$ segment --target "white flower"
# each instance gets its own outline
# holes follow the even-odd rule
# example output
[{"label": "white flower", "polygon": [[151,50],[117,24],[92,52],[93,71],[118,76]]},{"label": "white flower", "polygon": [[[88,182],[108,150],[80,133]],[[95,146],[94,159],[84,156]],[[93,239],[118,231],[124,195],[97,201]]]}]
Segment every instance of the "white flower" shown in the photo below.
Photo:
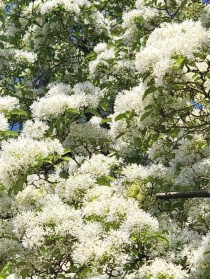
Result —
[{"label": "white flower", "polygon": [[36,202],[38,210],[32,211],[28,210],[23,211],[15,216],[12,221],[13,231],[17,237],[21,239],[24,247],[28,249],[32,249],[36,247],[40,247],[45,241],[45,237],[57,235],[62,236],[67,236],[76,237],[81,229],[82,223],[81,215],[80,211],[75,210],[62,202],[60,198],[56,195],[44,194],[46,195],[37,197]]},{"label": "white flower", "polygon": [[94,76],[96,74],[97,68],[99,64],[102,65],[108,66],[109,65],[108,61],[115,58],[115,54],[114,47],[109,48],[105,46],[107,45],[105,44],[99,44],[98,48],[98,50],[96,45],[97,56],[96,60],[91,61],[89,64],[89,70],[91,74],[92,75]]},{"label": "white flower", "polygon": [[45,133],[49,128],[47,124],[43,122],[38,120],[32,121],[33,120],[29,120],[24,123],[24,127],[22,133],[20,134],[24,137],[28,137],[36,139],[40,138],[44,138],[43,137]]},{"label": "white flower", "polygon": [[203,238],[198,248],[192,251],[192,253],[189,258],[191,271],[192,276],[194,276],[194,278],[200,278],[201,276],[209,266],[210,255],[209,250],[210,252],[210,233],[208,232]]},{"label": "white flower", "polygon": [[114,112],[115,110],[115,115],[128,111],[132,111],[133,110],[137,113],[141,112],[142,108],[143,108],[142,99],[145,89],[145,85],[142,83],[140,83],[139,86],[137,86],[131,89],[132,90],[128,90],[118,93],[118,94],[115,101]]},{"label": "white flower", "polygon": [[[86,175],[85,173],[79,174],[76,173],[75,175],[71,175],[67,180],[65,183],[65,197],[66,199],[71,201],[73,198],[77,200],[78,201],[82,199],[87,190],[95,186],[96,182],[92,175],[88,173]],[[58,184],[58,188],[60,187]]]},{"label": "white flower", "polygon": [[17,61],[23,62],[21,61],[26,61],[30,63],[34,63],[36,61],[37,57],[37,55],[35,53],[27,51],[19,50],[15,50],[14,52],[14,56],[16,60],[17,58]]},{"label": "white flower", "polygon": [[68,108],[72,108],[73,106],[70,96],[69,96],[62,94],[56,94],[58,95],[48,96],[44,97],[37,101],[32,104],[31,109],[34,117],[37,117],[38,119],[42,119],[46,120],[50,118],[55,118],[59,115],[65,112]]},{"label": "white flower", "polygon": [[[136,68],[140,73],[144,73],[152,67],[154,75],[160,80],[162,79],[165,74],[175,62],[175,61],[170,58],[174,55],[182,56],[192,60],[194,59],[194,53],[199,52],[203,47],[208,45],[209,35],[208,31],[202,27],[199,21],[195,22],[188,20],[181,23],[166,23],[162,24],[160,28],[157,28],[152,32],[147,41],[146,47],[141,50],[136,56]],[[191,35],[193,31],[194,36]]]},{"label": "white flower", "polygon": [[42,15],[50,13],[55,8],[62,6],[66,11],[76,13],[74,14],[79,14],[80,10],[81,7],[89,5],[89,1],[85,0],[79,0],[81,1],[75,0],[71,0],[67,1],[63,0],[47,0],[40,6],[40,10]]},{"label": "white flower", "polygon": [[9,124],[7,119],[3,113],[0,113],[0,131],[4,131],[8,129]]},{"label": "white flower", "polygon": [[139,178],[141,178],[143,179],[148,177],[150,173],[149,172],[149,168],[141,165],[134,164],[130,164],[123,168],[122,173],[125,177],[125,180],[131,182]]},{"label": "white flower", "polygon": [[107,43],[99,43],[94,47],[94,51],[97,53],[99,53],[105,51],[107,47]]},{"label": "white flower", "polygon": [[152,217],[149,213],[144,212],[143,210],[139,209],[137,203],[131,199],[127,202],[131,204],[130,205],[127,209],[127,213],[126,218],[121,228],[124,230],[122,231],[126,231],[130,233],[139,233],[144,230],[157,231],[159,227],[159,224],[156,218]]},{"label": "white flower", "polygon": [[100,100],[103,96],[103,92],[89,82],[85,82],[83,83],[79,83],[75,85],[72,89],[67,85],[61,84],[57,84],[51,87],[46,96],[33,103],[31,106],[32,113],[35,118],[47,120],[48,119],[55,118],[60,115],[64,113],[69,109],[82,109],[86,107],[97,108]]},{"label": "white flower", "polygon": [[49,91],[47,92],[47,96],[52,96],[60,94],[69,95],[71,91],[71,86],[68,84],[61,83],[58,83],[54,84],[49,84]]},{"label": "white flower", "polygon": [[94,177],[106,176],[109,175],[110,171],[118,162],[116,158],[114,157],[108,157],[102,154],[93,154],[91,158],[86,160],[81,166],[79,171],[81,172],[79,173],[89,173]]},{"label": "white flower", "polygon": [[0,97],[0,112],[5,112],[10,111],[16,108],[19,108],[19,100],[15,97],[7,96],[3,96],[5,97]]},{"label": "white flower", "polygon": [[62,146],[57,139],[53,140],[48,139],[40,141],[35,140],[30,138],[20,138],[16,139],[12,139],[6,142],[6,141],[2,143],[2,150],[0,153],[0,179],[2,184],[10,188],[12,182],[16,181],[21,175],[26,174],[29,169],[34,167],[39,164],[39,160],[45,159],[51,154],[62,154],[63,150]]},{"label": "white flower", "polygon": [[88,155],[88,152],[94,153],[96,149],[97,150],[100,150],[103,145],[108,143],[110,137],[109,132],[107,129],[103,128],[99,125],[101,120],[103,119],[95,117],[88,122],[84,123],[75,123],[75,122],[70,126],[70,130],[69,134],[65,140],[63,145],[69,146],[69,143],[77,144],[77,152],[78,150],[82,154]]},{"label": "white flower", "polygon": [[174,265],[173,263],[165,261],[165,260],[158,258],[156,258],[149,267],[149,265],[146,265],[139,269],[138,276],[134,277],[135,278],[143,279],[148,277],[148,276],[152,278],[153,279],[157,279],[163,277],[163,278],[167,278],[182,279],[187,278],[187,274],[186,272],[182,270],[182,267],[178,265]]}]

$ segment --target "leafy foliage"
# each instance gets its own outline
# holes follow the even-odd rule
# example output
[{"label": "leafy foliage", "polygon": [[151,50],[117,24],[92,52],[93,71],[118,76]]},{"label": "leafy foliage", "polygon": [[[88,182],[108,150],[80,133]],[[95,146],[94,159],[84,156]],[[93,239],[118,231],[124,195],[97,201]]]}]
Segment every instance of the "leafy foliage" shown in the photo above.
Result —
[{"label": "leafy foliage", "polygon": [[[0,278],[57,278],[182,279],[209,279],[210,219],[208,199],[157,200],[157,193],[209,191],[210,171],[210,136],[209,132],[210,114],[210,63],[209,48],[210,6],[197,1],[125,0],[72,0],[19,1],[2,0],[0,7],[1,30],[0,35],[0,143]],[[17,122],[19,127],[16,132],[12,128]]]}]

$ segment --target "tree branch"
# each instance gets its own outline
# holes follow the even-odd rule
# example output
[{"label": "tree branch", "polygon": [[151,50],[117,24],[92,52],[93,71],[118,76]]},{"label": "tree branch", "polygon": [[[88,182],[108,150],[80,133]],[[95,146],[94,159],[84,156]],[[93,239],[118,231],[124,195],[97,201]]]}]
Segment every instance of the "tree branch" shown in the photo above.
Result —
[{"label": "tree branch", "polygon": [[210,198],[210,192],[206,191],[191,191],[187,192],[177,192],[161,193],[157,193],[156,196],[157,199],[166,200],[172,199],[187,198],[187,199],[192,198]]}]

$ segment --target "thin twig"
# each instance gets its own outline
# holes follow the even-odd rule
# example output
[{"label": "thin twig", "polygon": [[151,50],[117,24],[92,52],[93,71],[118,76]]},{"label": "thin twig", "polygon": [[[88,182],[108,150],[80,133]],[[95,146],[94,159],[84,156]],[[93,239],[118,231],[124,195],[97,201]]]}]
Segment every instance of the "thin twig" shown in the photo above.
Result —
[{"label": "thin twig", "polygon": [[206,191],[190,191],[188,192],[175,192],[161,193],[157,193],[156,196],[157,199],[166,200],[172,199],[176,199],[187,198],[187,199],[192,198],[210,198],[210,192]]}]

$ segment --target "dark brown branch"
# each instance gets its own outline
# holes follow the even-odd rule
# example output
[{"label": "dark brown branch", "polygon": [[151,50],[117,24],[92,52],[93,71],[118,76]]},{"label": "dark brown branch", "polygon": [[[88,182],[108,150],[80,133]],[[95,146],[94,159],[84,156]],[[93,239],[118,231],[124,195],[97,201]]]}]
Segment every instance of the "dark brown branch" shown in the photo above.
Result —
[{"label": "dark brown branch", "polygon": [[161,193],[157,193],[156,196],[157,199],[166,200],[170,199],[189,198],[210,198],[210,192],[206,191],[191,191],[187,192],[177,192]]}]

